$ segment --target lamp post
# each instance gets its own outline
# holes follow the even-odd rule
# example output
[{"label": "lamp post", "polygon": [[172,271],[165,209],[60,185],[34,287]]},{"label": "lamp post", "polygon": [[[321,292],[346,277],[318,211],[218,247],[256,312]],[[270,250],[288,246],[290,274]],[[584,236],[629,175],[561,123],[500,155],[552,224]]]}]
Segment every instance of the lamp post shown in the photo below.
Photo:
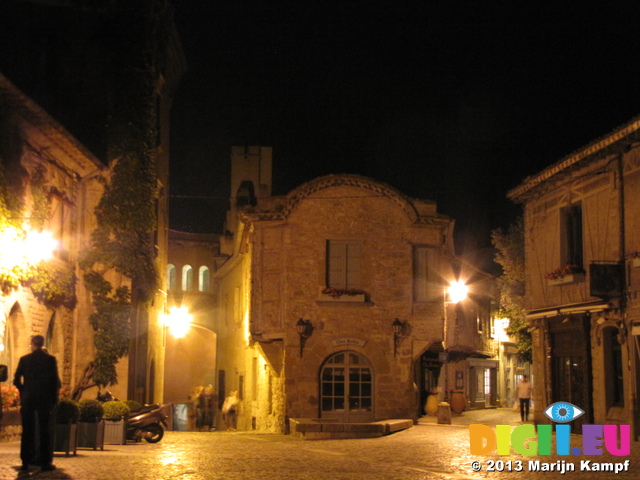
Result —
[{"label": "lamp post", "polygon": [[[453,304],[457,304],[466,299],[470,288],[461,280],[453,280],[444,291],[444,309],[443,336],[445,352],[446,354],[447,352],[449,344],[448,336],[449,330],[448,326],[447,305]],[[445,386],[444,390],[445,401],[447,401],[449,397],[448,392],[448,354],[447,357],[447,363],[445,363]],[[455,330],[454,332],[454,342],[455,340]]]}]

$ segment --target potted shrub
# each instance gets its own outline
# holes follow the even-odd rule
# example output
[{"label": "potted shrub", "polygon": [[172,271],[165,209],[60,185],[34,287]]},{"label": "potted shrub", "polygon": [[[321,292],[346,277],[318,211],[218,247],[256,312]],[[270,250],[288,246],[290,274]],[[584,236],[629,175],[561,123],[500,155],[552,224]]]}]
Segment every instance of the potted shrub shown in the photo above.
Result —
[{"label": "potted shrub", "polygon": [[128,400],[124,403],[126,403],[130,410],[130,413],[135,412],[136,412],[142,409],[142,405],[141,403],[134,400]]},{"label": "potted shrub", "polygon": [[126,422],[130,410],[126,403],[115,400],[106,402],[102,405],[104,410],[105,427],[104,442],[106,444],[126,444]]},{"label": "potted shrub", "polygon": [[77,447],[77,423],[80,415],[78,404],[74,401],[68,398],[61,398],[57,405],[55,412],[54,443],[54,451],[64,452],[68,455],[71,451],[75,456]]},{"label": "potted shrub", "polygon": [[78,447],[100,449],[104,449],[104,423],[102,420],[104,414],[104,410],[102,405],[99,401],[91,399],[84,399],[79,402],[79,407],[80,413],[78,427]]}]

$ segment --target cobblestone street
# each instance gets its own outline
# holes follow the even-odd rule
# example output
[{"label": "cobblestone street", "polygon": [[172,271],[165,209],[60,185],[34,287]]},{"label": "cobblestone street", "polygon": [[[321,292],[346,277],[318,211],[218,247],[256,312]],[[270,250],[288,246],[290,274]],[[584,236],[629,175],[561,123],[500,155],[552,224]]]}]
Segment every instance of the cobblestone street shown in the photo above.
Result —
[{"label": "cobblestone street", "polygon": [[[567,463],[575,463],[577,471],[563,475],[557,472],[529,472],[528,461],[555,462],[562,457],[524,457],[517,455],[506,457],[473,457],[469,454],[468,423],[517,425],[518,415],[504,408],[466,413],[453,419],[453,425],[436,425],[432,418],[425,418],[413,428],[377,439],[303,441],[291,436],[263,434],[215,432],[209,433],[187,432],[168,432],[163,440],[155,445],[144,443],[105,447],[104,451],[80,450],[75,458],[56,455],[54,461],[58,468],[55,472],[40,472],[35,466],[29,474],[19,473],[19,442],[0,444],[0,479],[11,479],[35,477],[39,479],[110,480],[130,480],[273,479],[442,479],[562,478],[581,479],[638,478],[637,469],[640,464],[640,443],[632,443],[632,457],[613,457],[607,454],[600,457],[564,457]],[[618,473],[580,471],[580,459],[596,462],[623,462],[630,459],[630,471]],[[523,460],[523,471],[486,472],[489,460]],[[475,460],[480,461],[483,468],[477,473],[472,471],[471,462]],[[580,445],[580,437],[575,437],[576,445]]]}]

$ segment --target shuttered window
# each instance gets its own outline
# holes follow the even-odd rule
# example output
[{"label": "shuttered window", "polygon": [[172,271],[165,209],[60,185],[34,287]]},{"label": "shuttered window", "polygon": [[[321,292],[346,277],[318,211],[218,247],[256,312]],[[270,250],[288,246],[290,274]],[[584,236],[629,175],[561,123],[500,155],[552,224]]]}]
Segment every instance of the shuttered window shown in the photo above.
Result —
[{"label": "shuttered window", "polygon": [[413,292],[414,301],[419,302],[441,300],[442,294],[442,287],[439,288],[438,278],[435,273],[436,271],[436,249],[432,247],[420,246],[415,246],[413,252],[413,261],[414,287]]},{"label": "shuttered window", "polygon": [[362,243],[357,241],[339,241],[329,240],[327,243],[327,286],[331,288],[342,289],[358,289],[362,288]]}]

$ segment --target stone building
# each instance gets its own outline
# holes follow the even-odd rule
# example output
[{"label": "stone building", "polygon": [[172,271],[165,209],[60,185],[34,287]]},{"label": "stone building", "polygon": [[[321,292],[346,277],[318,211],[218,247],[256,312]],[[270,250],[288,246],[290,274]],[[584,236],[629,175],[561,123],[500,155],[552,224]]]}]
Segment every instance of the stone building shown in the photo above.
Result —
[{"label": "stone building", "polygon": [[638,438],[638,339],[640,320],[640,303],[638,296],[640,273],[636,259],[640,254],[640,151],[638,144],[640,120],[636,118],[531,177],[509,192],[509,198],[524,205],[525,226],[526,304],[533,337],[535,422],[549,422],[542,410],[556,401],[572,402],[586,412],[573,423],[631,424],[633,438]]},{"label": "stone building", "polygon": [[[24,204],[20,214],[25,218],[21,229],[31,232],[41,230],[51,232],[57,243],[53,258],[47,261],[62,274],[75,275],[80,251],[95,226],[95,218],[92,214],[103,189],[100,179],[108,177],[108,169],[56,121],[0,74],[0,150],[7,187],[14,198],[22,197]],[[48,349],[57,357],[62,382],[65,387],[72,387],[78,375],[77,366],[89,352],[83,351],[86,345],[93,345],[88,322],[85,328],[79,328],[91,312],[91,305],[86,296],[78,291],[78,304],[72,309],[59,305],[47,306],[37,299],[29,285],[18,285],[16,289],[8,288],[0,298],[0,303],[3,313],[0,317],[0,364],[8,365],[11,377],[21,356],[28,353],[31,335],[40,334],[46,337]],[[3,274],[22,261],[15,255],[3,231],[1,253]],[[39,225],[35,224],[34,206],[37,198],[45,196],[48,214]]]},{"label": "stone building", "polygon": [[[485,363],[472,363],[473,357],[482,357],[491,321],[486,276],[455,258],[452,249],[453,221],[438,213],[434,202],[411,199],[385,184],[357,175],[330,175],[307,182],[285,196],[271,196],[271,149],[264,147],[234,147],[232,151],[232,195],[225,235],[220,238],[221,252],[229,257],[213,275],[216,309],[218,392],[221,398],[235,389],[242,400],[238,428],[286,432],[289,418],[316,418],[355,422],[418,417],[427,394],[439,386],[444,399],[455,389],[478,398],[478,373],[482,370],[481,394],[484,402]],[[444,289],[459,277],[472,286],[468,300],[453,305]],[[469,379],[470,369],[474,369],[474,382]]]},{"label": "stone building", "polygon": [[[23,112],[31,123],[31,107],[47,114],[53,123],[50,131],[63,129],[65,133],[50,137],[38,135],[41,163],[46,166],[48,175],[61,169],[60,180],[47,177],[44,182],[51,191],[51,201],[61,205],[51,216],[60,215],[64,222],[71,222],[67,240],[73,248],[68,257],[75,266],[80,250],[86,247],[96,224],[93,210],[102,192],[100,185],[87,188],[85,197],[69,202],[68,197],[81,195],[86,175],[82,163],[98,161],[90,175],[103,175],[107,181],[134,143],[144,146],[154,196],[143,207],[153,212],[147,216],[154,227],[141,241],[157,271],[160,285],[165,283],[168,243],[168,198],[169,112],[174,93],[186,67],[183,53],[167,1],[159,0],[100,2],[80,7],[71,2],[53,0],[45,2],[27,0],[14,3],[0,18],[0,69],[33,103]],[[141,283],[134,279],[122,279],[122,284],[131,283],[133,294],[132,334],[129,355],[118,362],[118,384],[112,388],[117,397],[145,402],[161,401],[164,388],[164,329],[163,316],[167,299],[163,289],[151,292],[147,300],[139,297]],[[77,284],[79,302],[73,314],[74,322],[66,321],[64,328],[73,328],[75,334],[58,334],[56,329],[62,328],[62,320],[51,321],[51,312],[45,312],[42,320],[23,308],[21,315],[5,311],[6,318],[20,318],[22,336],[52,330],[65,346],[60,348],[73,353],[65,380],[65,387],[72,388],[82,381],[89,363],[94,357],[92,330],[87,320],[93,309],[80,279]],[[77,145],[73,149],[53,148],[54,141]],[[63,163],[48,152],[64,157],[69,166],[62,167]],[[83,341],[74,341],[74,335],[83,335]],[[74,266],[72,270],[80,277],[80,271]],[[142,138],[141,133],[154,139]]]}]

